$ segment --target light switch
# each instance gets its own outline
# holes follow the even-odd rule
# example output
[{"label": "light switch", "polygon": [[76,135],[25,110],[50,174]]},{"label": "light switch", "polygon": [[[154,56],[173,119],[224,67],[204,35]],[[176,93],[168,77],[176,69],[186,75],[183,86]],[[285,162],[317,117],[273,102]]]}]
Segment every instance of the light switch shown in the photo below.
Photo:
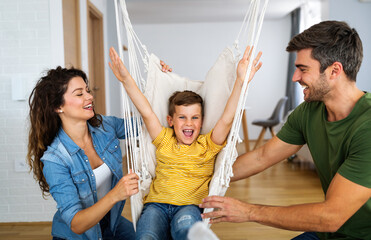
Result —
[{"label": "light switch", "polygon": [[26,86],[24,77],[20,76],[14,76],[11,80],[11,92],[12,100],[15,101],[25,101],[26,99],[25,92]]}]

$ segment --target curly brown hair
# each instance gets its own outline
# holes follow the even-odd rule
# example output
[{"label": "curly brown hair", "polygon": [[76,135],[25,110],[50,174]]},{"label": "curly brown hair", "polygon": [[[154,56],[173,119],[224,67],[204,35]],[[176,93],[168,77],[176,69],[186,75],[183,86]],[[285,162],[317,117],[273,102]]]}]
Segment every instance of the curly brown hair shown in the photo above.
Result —
[{"label": "curly brown hair", "polygon": [[[38,183],[44,196],[49,192],[49,187],[43,174],[43,164],[40,160],[47,148],[52,142],[61,126],[61,119],[55,110],[64,104],[64,95],[67,90],[67,87],[70,80],[75,77],[81,77],[88,85],[88,80],[86,74],[81,70],[73,68],[66,69],[59,66],[55,69],[49,69],[45,76],[44,76],[39,79],[31,93],[29,99],[29,116],[30,124],[28,148],[27,160],[31,170],[33,171],[34,177]],[[92,125],[96,127],[102,125],[102,118],[99,114],[95,114],[92,118],[87,121]]]}]

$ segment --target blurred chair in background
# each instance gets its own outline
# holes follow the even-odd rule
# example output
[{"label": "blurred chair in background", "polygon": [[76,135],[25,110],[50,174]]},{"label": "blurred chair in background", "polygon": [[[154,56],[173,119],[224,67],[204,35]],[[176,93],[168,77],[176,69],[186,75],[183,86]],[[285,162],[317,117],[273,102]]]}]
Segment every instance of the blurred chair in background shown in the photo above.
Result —
[{"label": "blurred chair in background", "polygon": [[261,126],[263,128],[262,129],[254,147],[255,150],[259,145],[260,145],[264,138],[265,133],[267,128],[270,130],[272,137],[276,135],[274,131],[273,127],[277,126],[282,120],[283,118],[283,114],[288,97],[285,96],[279,100],[271,116],[267,119],[259,119],[252,122],[253,125]]}]

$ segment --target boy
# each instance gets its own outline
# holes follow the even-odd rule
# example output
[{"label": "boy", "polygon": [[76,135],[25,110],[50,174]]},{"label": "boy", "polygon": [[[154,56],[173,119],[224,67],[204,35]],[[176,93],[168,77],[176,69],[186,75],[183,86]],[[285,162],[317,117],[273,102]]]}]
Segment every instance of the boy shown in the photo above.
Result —
[{"label": "boy", "polygon": [[[203,116],[203,100],[199,95],[191,91],[175,92],[169,100],[169,114],[166,119],[171,128],[166,128],[161,125],[159,120],[153,111],[148,101],[139,89],[114,49],[110,48],[110,56],[112,63],[109,64],[114,74],[123,85],[130,98],[140,113],[156,148],[156,176],[151,185],[149,194],[144,199],[145,206],[137,225],[136,239],[186,239],[189,228],[196,222],[201,220],[200,210],[197,206],[208,193],[208,185],[212,176],[215,156],[223,147],[232,125],[233,120],[252,51],[248,46],[237,68],[237,77],[231,94],[222,115],[211,132],[205,135],[200,135]],[[262,65],[258,62],[261,55],[261,51],[254,60],[249,82]]]}]

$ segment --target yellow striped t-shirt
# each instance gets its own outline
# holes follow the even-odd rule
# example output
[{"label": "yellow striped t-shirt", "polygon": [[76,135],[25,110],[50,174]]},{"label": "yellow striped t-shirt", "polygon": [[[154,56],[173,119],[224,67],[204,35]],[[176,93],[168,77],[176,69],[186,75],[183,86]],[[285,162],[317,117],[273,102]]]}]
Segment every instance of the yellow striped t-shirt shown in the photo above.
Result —
[{"label": "yellow striped t-shirt", "polygon": [[144,199],[144,203],[153,202],[164,203],[176,205],[188,205],[193,204],[197,205],[201,203],[202,199],[208,195],[208,186],[213,174],[215,158],[218,152],[224,147],[225,143],[222,145],[215,144],[211,139],[211,132],[205,135],[199,135],[197,139],[190,145],[182,145],[178,144],[173,129],[163,127],[161,133],[154,139],[153,143],[156,147],[156,159],[157,163],[156,170],[156,175],[151,184],[149,193]]}]

